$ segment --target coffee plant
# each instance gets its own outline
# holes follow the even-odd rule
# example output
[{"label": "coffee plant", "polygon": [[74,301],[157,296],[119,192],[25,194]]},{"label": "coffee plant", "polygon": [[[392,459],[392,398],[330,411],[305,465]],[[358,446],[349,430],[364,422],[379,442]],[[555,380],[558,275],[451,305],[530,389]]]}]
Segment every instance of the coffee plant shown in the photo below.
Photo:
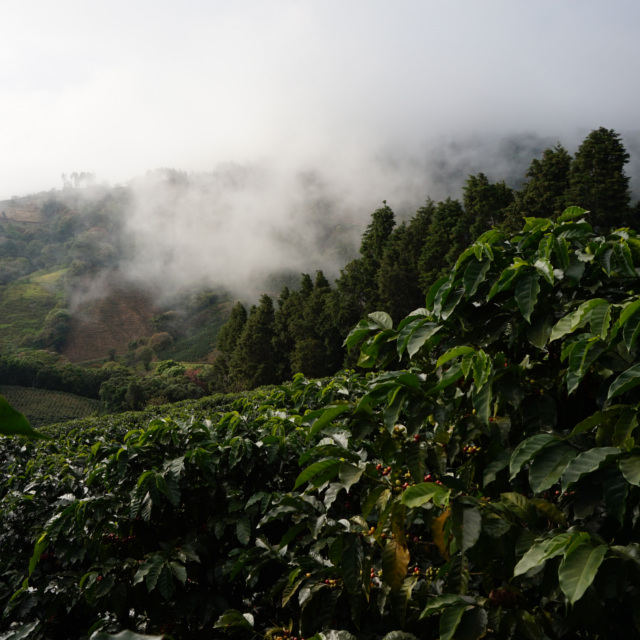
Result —
[{"label": "coffee plant", "polygon": [[637,432],[640,397],[640,285],[635,265],[640,265],[640,240],[628,229],[598,236],[583,218],[584,210],[571,207],[556,221],[529,218],[522,232],[510,238],[494,230],[484,234],[460,256],[450,275],[433,284],[425,304],[395,326],[387,313],[372,313],[346,337],[347,347],[361,346],[359,365],[370,373],[346,371],[324,380],[294,379],[292,383],[241,396],[205,416],[191,415],[187,405],[134,428],[107,419],[59,431],[47,442],[2,441],[0,501],[0,602],[4,638],[140,638],[142,633],[165,638],[213,638],[229,633],[243,638],[348,640],[613,638],[637,636],[640,631],[640,449]]}]

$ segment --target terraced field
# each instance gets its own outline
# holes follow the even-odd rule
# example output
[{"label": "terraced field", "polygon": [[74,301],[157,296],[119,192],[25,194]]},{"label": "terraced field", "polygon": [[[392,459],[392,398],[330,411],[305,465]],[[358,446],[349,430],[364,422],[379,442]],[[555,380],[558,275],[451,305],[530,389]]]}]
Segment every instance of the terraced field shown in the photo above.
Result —
[{"label": "terraced field", "polygon": [[14,408],[23,413],[34,427],[38,427],[74,419],[87,417],[101,413],[102,405],[99,401],[86,398],[69,393],[40,389],[6,385],[0,385],[0,395],[4,396]]}]

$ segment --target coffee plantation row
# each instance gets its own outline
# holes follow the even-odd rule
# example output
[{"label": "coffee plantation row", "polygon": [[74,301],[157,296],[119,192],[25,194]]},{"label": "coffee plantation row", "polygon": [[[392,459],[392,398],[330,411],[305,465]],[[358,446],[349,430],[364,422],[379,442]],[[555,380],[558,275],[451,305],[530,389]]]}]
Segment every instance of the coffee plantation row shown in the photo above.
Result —
[{"label": "coffee plantation row", "polygon": [[219,401],[204,415],[184,404],[150,420],[128,423],[126,415],[57,427],[50,441],[1,440],[0,600],[3,640],[23,638],[217,638],[229,634],[244,638],[343,640],[612,638],[637,636],[640,631],[640,488],[640,448],[638,441],[640,298],[640,241],[628,229],[602,235],[593,231],[578,208],[570,208],[556,221],[530,218],[522,232],[511,237],[490,230],[461,255],[450,275],[435,282],[423,307],[394,326],[386,313],[372,313],[347,336],[347,346],[360,349],[359,366],[370,373],[345,371],[323,381],[296,377],[291,383]]}]

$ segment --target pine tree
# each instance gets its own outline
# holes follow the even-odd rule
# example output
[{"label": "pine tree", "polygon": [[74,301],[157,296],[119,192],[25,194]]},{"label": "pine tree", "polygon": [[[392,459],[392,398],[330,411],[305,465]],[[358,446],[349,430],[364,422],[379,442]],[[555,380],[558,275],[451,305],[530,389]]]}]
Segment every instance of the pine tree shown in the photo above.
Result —
[{"label": "pine tree", "polygon": [[247,321],[247,309],[238,301],[234,306],[227,322],[223,325],[218,333],[216,344],[216,354],[215,359],[208,373],[209,388],[210,392],[218,392],[222,393],[237,390],[233,388],[229,370],[229,364]]},{"label": "pine tree", "polygon": [[408,223],[403,223],[395,228],[385,249],[377,279],[381,304],[380,309],[388,312],[396,322],[417,308],[424,306],[425,297],[419,283],[419,265],[421,253],[428,236],[430,226],[436,207],[435,203],[429,199],[424,206],[420,208]]},{"label": "pine tree", "polygon": [[420,285],[424,293],[439,278],[448,272],[460,253],[471,243],[472,239],[470,229],[474,219],[467,214],[459,201],[448,198],[443,202],[438,203],[432,218],[427,237],[422,250],[419,262],[419,274]]},{"label": "pine tree", "polygon": [[604,229],[629,223],[630,201],[629,178],[624,172],[624,168],[630,157],[622,143],[620,133],[601,127],[588,135],[578,149],[571,164],[569,175],[569,187],[566,193],[565,204],[580,206],[590,211],[590,221],[595,228]]},{"label": "pine tree", "polygon": [[476,177],[470,174],[463,189],[463,203],[466,214],[473,220],[470,229],[470,237],[474,239],[491,228],[500,225],[510,204],[514,201],[514,192],[503,182],[491,183],[484,173],[478,173]]},{"label": "pine tree", "polygon": [[277,368],[274,357],[273,339],[275,334],[275,316],[272,298],[263,293],[258,306],[252,306],[245,326],[229,362],[229,373],[233,386],[240,389],[252,389],[259,386],[277,383]]},{"label": "pine tree", "polygon": [[363,234],[360,247],[360,258],[352,261],[346,265],[336,283],[338,288],[340,300],[340,307],[338,311],[338,323],[343,328],[351,327],[365,314],[380,308],[380,303],[377,280],[377,275],[383,258],[384,252],[395,225],[395,215],[391,209],[384,200],[384,206],[373,213],[371,222]]}]

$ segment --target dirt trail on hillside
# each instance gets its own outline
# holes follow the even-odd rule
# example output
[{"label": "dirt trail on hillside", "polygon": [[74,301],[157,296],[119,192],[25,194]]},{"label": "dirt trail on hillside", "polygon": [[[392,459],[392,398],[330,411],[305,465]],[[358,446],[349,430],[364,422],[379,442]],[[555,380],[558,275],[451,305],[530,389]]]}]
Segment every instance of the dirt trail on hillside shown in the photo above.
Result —
[{"label": "dirt trail on hillside", "polygon": [[[153,305],[151,295],[138,287],[122,282],[116,273],[109,276],[100,283],[101,295],[89,298],[77,304],[73,310],[73,315],[69,337],[62,354],[72,362],[78,362],[107,357],[110,349],[115,349],[117,354],[125,353],[129,342],[143,336],[150,336],[155,332],[150,318],[158,312]],[[91,285],[87,282],[87,290],[91,290]]]}]

